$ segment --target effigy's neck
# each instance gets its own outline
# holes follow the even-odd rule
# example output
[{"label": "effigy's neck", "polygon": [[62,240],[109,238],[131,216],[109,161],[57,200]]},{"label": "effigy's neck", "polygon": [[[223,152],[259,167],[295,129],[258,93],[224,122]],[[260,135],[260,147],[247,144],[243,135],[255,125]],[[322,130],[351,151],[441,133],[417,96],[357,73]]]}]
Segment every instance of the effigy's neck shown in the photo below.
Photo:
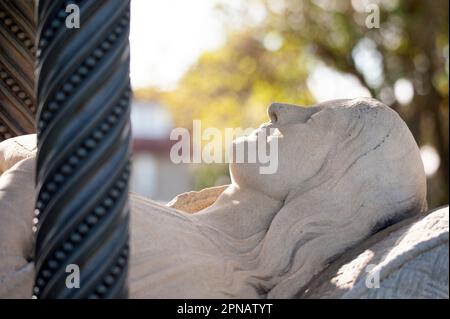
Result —
[{"label": "effigy's neck", "polygon": [[240,239],[249,238],[263,232],[267,231],[272,220],[275,215],[282,206],[282,201],[271,198],[259,192],[249,189],[242,189],[232,183],[219,197],[214,204],[194,215],[200,222],[213,228],[233,238]]}]

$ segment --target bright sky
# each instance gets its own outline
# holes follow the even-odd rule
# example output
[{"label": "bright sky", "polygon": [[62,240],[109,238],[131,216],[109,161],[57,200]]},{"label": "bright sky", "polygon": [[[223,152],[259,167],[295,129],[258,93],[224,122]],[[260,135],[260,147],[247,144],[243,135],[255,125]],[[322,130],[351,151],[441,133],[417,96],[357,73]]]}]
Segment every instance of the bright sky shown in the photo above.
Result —
[{"label": "bright sky", "polygon": [[153,85],[162,88],[172,88],[184,73],[196,60],[202,52],[220,47],[224,40],[224,33],[222,25],[214,11],[214,5],[223,0],[166,0],[162,1],[150,0],[132,0],[131,5],[131,30],[130,34],[131,56],[131,77],[133,88]]},{"label": "bright sky", "polygon": [[[225,32],[216,12],[214,8],[217,3],[225,2],[230,5],[238,8],[242,0],[166,0],[162,1],[148,0],[132,0],[131,5],[131,30],[130,34],[131,54],[131,80],[134,88],[150,86],[154,86],[164,89],[170,89],[175,87],[177,82],[204,51],[218,48],[225,42]],[[369,95],[367,90],[358,85],[357,80],[347,76],[343,76],[325,67],[320,67],[311,74],[308,85],[318,101],[335,98],[363,96]],[[322,84],[326,79],[330,83],[326,85]]]}]

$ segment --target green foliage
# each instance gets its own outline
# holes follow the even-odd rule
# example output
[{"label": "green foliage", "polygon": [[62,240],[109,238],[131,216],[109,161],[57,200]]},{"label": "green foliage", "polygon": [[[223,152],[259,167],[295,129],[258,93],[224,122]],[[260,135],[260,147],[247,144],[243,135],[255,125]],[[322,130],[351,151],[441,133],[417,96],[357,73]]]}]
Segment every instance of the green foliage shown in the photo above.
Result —
[{"label": "green foliage", "polygon": [[223,48],[214,52],[208,52],[201,56],[198,62],[183,78],[177,90],[165,96],[165,102],[172,109],[177,123],[188,127],[193,119],[201,119],[204,126],[221,128],[230,127],[254,127],[267,120],[266,107],[273,101],[280,100],[303,104],[307,104],[313,101],[304,83],[307,75],[305,68],[300,63],[292,64],[291,60],[300,61],[299,57],[294,50],[287,48],[285,52],[277,56],[265,50],[261,43],[250,34],[243,33],[230,36],[229,40]]}]

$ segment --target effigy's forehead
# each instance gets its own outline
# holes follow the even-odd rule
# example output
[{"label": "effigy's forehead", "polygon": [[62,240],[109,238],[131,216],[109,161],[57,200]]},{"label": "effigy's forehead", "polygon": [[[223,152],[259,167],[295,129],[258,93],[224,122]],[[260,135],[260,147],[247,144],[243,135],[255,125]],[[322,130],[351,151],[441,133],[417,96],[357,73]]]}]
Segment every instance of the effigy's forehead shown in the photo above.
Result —
[{"label": "effigy's forehead", "polygon": [[315,110],[310,117],[323,126],[336,127],[340,126],[344,128],[349,127],[363,127],[367,131],[380,131],[391,130],[395,126],[397,130],[408,130],[397,113],[384,104],[372,98],[357,98],[355,99],[342,99],[329,101],[312,106]]},{"label": "effigy's forehead", "polygon": [[381,125],[384,121],[387,126],[389,124],[387,123],[398,122],[400,119],[395,112],[384,104],[372,98],[358,98],[354,99],[345,99],[333,100],[317,104],[312,106],[316,111],[312,113],[312,117],[320,117],[323,119],[328,118],[329,121],[332,118],[336,119],[338,118],[342,120],[352,122],[364,119],[365,121],[370,120],[373,124],[377,123]]},{"label": "effigy's forehead", "polygon": [[381,107],[383,104],[376,100],[372,98],[367,98],[363,98],[347,99],[339,99],[327,101],[316,104],[311,106],[320,109],[336,109],[334,108],[343,109],[367,108]]}]

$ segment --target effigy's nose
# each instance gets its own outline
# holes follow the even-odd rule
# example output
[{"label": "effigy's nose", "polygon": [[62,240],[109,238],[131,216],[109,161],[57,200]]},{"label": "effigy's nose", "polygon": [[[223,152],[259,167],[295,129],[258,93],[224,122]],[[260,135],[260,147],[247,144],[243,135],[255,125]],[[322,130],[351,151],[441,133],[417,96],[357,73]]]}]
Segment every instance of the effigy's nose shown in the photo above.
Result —
[{"label": "effigy's nose", "polygon": [[318,110],[313,107],[304,107],[290,104],[276,103],[272,103],[268,109],[268,114],[270,121],[274,124],[281,125],[290,123],[295,122],[299,122],[303,123],[307,121],[311,116],[313,114]]}]

